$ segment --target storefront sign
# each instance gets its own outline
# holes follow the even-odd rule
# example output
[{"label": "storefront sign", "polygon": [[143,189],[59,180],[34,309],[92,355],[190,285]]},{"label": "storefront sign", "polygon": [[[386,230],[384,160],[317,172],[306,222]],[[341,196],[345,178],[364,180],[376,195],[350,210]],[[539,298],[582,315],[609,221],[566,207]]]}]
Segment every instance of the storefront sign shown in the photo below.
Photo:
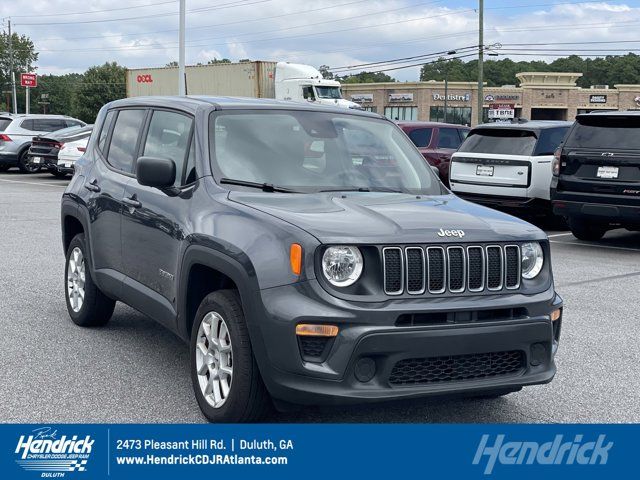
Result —
[{"label": "storefront sign", "polygon": [[362,103],[373,102],[373,94],[352,94],[351,97],[351,101],[358,103]]},{"label": "storefront sign", "polygon": [[603,104],[607,103],[607,95],[595,94],[593,94],[589,96],[589,103],[594,104]]},{"label": "storefront sign", "polygon": [[397,93],[393,94],[389,94],[389,102],[409,102],[413,101],[413,93]]},{"label": "storefront sign", "polygon": [[[456,101],[469,102],[471,99],[471,93],[465,93],[461,94],[449,93],[447,96],[447,101]],[[445,95],[440,93],[435,92],[437,93],[433,93],[432,97],[434,101],[445,101]]]},{"label": "storefront sign", "polygon": [[515,109],[513,104],[490,104],[488,113],[489,119],[500,120],[507,120],[515,118]]},{"label": "storefront sign", "polygon": [[484,98],[485,102],[490,103],[495,101],[508,102],[516,102],[516,103],[520,102],[520,94],[487,94]]}]

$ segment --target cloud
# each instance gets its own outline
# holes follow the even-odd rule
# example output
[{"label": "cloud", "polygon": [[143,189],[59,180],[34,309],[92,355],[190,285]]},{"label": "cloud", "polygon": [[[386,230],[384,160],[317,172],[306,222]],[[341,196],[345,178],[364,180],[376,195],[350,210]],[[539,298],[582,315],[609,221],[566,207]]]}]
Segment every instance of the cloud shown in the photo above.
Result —
[{"label": "cloud", "polygon": [[[205,62],[212,58],[283,60],[335,67],[447,51],[477,44],[477,2],[469,0],[317,0],[313,2],[294,0],[243,0],[247,5],[223,8],[207,0],[190,0],[187,4],[186,63]],[[71,1],[58,0],[27,2],[0,2],[0,17],[12,17],[17,32],[31,36],[40,52],[38,71],[44,73],[83,71],[90,66],[110,61],[116,61],[129,67],[162,66],[178,57],[178,29],[177,1],[165,4],[158,0],[146,0],[151,6],[137,8],[141,3],[131,5],[104,0]],[[537,53],[539,58],[555,59],[552,52],[544,52],[539,45],[520,46],[528,52],[513,50],[513,43],[532,44],[566,42],[633,40],[640,22],[640,1],[566,4],[572,0],[559,0],[558,5],[542,7],[539,0],[531,0],[529,8],[513,8],[512,2],[497,0],[488,4],[485,16],[486,44],[501,43],[505,46],[501,52],[515,60],[537,58],[523,53]],[[417,80],[419,68],[387,72],[400,80]],[[585,47],[563,45],[562,56]],[[596,47],[614,49],[625,48],[612,44]],[[640,48],[639,44],[628,44],[630,48]],[[120,9],[105,12],[89,13],[109,9]],[[59,16],[43,15],[65,13]]]}]

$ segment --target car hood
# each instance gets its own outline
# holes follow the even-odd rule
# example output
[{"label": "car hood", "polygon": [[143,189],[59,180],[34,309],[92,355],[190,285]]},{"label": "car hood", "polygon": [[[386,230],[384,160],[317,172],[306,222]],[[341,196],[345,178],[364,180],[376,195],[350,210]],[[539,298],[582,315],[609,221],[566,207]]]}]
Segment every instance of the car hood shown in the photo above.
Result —
[{"label": "car hood", "polygon": [[[296,194],[230,191],[229,200],[261,211],[299,227],[314,236],[323,243],[360,243],[387,244],[410,243],[444,243],[543,240],[547,236],[535,226],[506,214],[465,201],[452,194],[433,196],[421,196],[393,193],[363,192]],[[441,230],[464,230],[464,237],[438,235]]]}]

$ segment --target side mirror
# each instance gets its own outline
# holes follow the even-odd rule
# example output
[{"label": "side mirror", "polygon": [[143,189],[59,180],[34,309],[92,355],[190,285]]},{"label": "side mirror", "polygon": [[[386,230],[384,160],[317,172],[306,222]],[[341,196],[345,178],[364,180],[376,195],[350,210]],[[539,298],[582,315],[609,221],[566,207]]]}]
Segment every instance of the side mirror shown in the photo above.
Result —
[{"label": "side mirror", "polygon": [[435,165],[430,165],[430,167],[438,179],[440,178],[440,172],[438,168],[439,167],[433,166]]},{"label": "side mirror", "polygon": [[174,161],[166,158],[144,156],[137,159],[136,168],[136,177],[139,184],[146,186],[154,187],[159,189],[172,187],[175,181],[176,175],[176,166]]}]

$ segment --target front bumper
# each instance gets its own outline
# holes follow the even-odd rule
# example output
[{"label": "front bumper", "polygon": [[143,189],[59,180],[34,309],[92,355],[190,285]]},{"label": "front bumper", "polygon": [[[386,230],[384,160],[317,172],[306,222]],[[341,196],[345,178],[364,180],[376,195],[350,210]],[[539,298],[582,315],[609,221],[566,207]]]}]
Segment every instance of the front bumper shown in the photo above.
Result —
[{"label": "front bumper", "polygon": [[540,198],[533,198],[509,196],[498,196],[478,194],[472,194],[461,192],[453,192],[458,196],[466,200],[496,209],[511,212],[529,211],[535,213],[546,214],[550,212],[551,208],[551,202]]},{"label": "front bumper", "polygon": [[[449,394],[472,394],[493,391],[517,390],[523,386],[550,382],[556,371],[554,357],[559,339],[561,319],[551,323],[549,314],[562,306],[562,301],[553,290],[530,296],[517,294],[468,297],[396,300],[375,304],[346,302],[330,296],[315,281],[265,290],[259,293],[263,310],[260,316],[249,319],[254,349],[265,384],[274,398],[300,404],[344,404]],[[472,362],[481,361],[489,354],[521,351],[521,366],[504,374],[474,376],[462,378],[445,374],[440,379],[399,384],[392,380],[394,368],[401,360],[438,358],[450,363],[463,356]],[[462,312],[519,308],[527,313],[516,318],[475,322],[428,324],[416,326],[397,326],[398,316],[408,313]],[[295,332],[295,325],[302,322],[339,325],[340,331],[322,362],[304,362]],[[362,360],[376,371],[368,381],[362,381]]]}]

